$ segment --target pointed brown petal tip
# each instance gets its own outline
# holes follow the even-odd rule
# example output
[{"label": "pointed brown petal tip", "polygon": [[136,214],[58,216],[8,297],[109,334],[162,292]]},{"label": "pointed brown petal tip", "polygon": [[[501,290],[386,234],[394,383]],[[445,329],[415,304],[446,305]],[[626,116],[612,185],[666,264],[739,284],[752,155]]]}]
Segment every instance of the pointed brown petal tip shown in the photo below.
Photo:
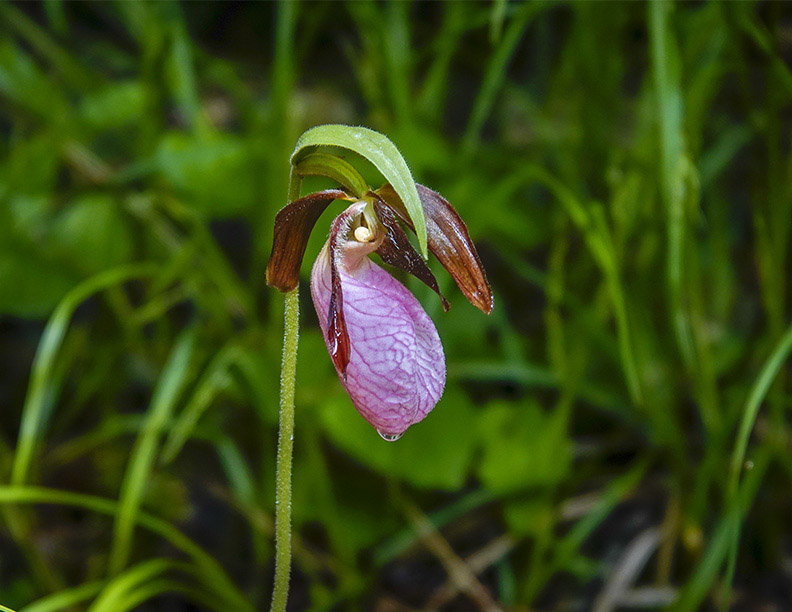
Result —
[{"label": "pointed brown petal tip", "polygon": [[401,269],[416,277],[433,290],[439,297],[445,312],[449,311],[450,305],[440,291],[435,277],[431,270],[412,245],[396,219],[395,215],[381,198],[376,194],[372,194],[375,196],[374,207],[376,214],[386,229],[386,234],[382,243],[376,252],[385,263]]},{"label": "pointed brown petal tip", "polygon": [[[430,250],[454,279],[462,292],[471,303],[486,314],[490,314],[493,307],[493,295],[480,259],[464,222],[449,202],[436,192],[416,182],[416,187],[423,206],[426,219],[428,244]],[[414,231],[414,227],[403,203],[390,184],[386,184],[376,192],[397,216]]]},{"label": "pointed brown petal tip", "polygon": [[331,202],[336,199],[350,199],[347,193],[341,190],[330,189],[307,195],[290,203],[280,210],[276,217],[275,222],[272,252],[266,270],[267,284],[283,292],[290,291],[298,287],[300,268],[310,233],[318,218]]}]

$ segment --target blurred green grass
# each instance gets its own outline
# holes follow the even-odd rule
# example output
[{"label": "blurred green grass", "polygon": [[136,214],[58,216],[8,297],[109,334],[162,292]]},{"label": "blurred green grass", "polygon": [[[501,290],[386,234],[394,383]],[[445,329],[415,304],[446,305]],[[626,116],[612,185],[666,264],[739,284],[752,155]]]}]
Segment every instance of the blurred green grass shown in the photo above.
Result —
[{"label": "blurred green grass", "polygon": [[[445,194],[465,219],[489,273],[497,301],[491,318],[480,317],[442,273],[437,276],[453,307],[446,315],[430,291],[405,279],[436,321],[448,357],[448,389],[434,413],[396,444],[385,444],[356,413],[336,380],[309,301],[303,303],[298,373],[294,508],[296,536],[293,610],[479,610],[489,593],[499,609],[611,610],[641,599],[654,609],[759,609],[792,601],[789,406],[791,173],[792,13],[784,3],[313,2],[309,3],[67,3],[0,3],[0,455],[0,602],[17,610],[263,609],[269,597],[282,299],[263,284],[274,216],[286,199],[289,154],[302,131],[320,123],[367,124],[397,144],[418,180]],[[324,213],[309,244],[304,273],[323,244],[334,210]],[[383,180],[372,166],[348,156],[374,187]],[[312,178],[304,189],[330,185]]]}]

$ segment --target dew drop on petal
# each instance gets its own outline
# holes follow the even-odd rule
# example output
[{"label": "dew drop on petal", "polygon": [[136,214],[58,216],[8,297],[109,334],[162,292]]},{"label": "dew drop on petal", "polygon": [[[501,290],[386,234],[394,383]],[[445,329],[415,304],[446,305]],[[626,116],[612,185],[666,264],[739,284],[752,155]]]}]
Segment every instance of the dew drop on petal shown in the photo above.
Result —
[{"label": "dew drop on petal", "polygon": [[389,442],[393,442],[399,440],[403,435],[403,433],[399,434],[392,434],[384,433],[378,430],[378,432],[382,439]]}]

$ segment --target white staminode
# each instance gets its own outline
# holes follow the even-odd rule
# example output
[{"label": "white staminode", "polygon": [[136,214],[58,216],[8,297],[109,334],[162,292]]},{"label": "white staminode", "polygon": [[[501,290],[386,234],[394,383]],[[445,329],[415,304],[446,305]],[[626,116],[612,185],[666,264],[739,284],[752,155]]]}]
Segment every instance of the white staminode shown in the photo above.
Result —
[{"label": "white staminode", "polygon": [[359,242],[370,242],[373,237],[373,232],[369,228],[364,226],[359,226],[354,231],[354,235],[355,239]]}]

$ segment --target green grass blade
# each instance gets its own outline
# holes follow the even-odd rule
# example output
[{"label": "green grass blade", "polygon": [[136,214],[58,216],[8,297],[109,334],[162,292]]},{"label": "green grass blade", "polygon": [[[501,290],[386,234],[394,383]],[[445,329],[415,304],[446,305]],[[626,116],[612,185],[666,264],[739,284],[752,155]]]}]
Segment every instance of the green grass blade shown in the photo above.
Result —
[{"label": "green grass blade", "polygon": [[[773,352],[765,363],[750,392],[744,408],[737,433],[737,437],[730,461],[729,479],[727,491],[728,501],[731,506],[736,506],[739,493],[740,477],[751,434],[760,408],[772,384],[792,350],[792,325],[790,325]],[[727,586],[731,585],[736,565],[740,535],[740,517],[739,512],[732,523],[731,537],[727,570],[725,580]]]},{"label": "green grass blade", "polygon": [[237,444],[231,438],[222,437],[215,444],[217,454],[232,490],[237,498],[242,502],[248,505],[254,505],[256,501],[256,489],[253,474]]},{"label": "green grass blade", "polygon": [[737,494],[740,476],[750,436],[752,430],[762,403],[772,383],[792,350],[792,325],[790,325],[773,352],[763,366],[751,390],[743,410],[730,463],[729,486],[729,492],[732,497]]},{"label": "green grass blade", "polygon": [[586,540],[591,534],[625,497],[639,485],[649,466],[649,461],[639,461],[631,470],[611,483],[589,513],[574,525],[564,537],[555,545],[552,558],[549,562],[540,566],[534,567],[524,588],[525,596],[528,601],[533,599],[555,573],[567,567]]},{"label": "green grass blade", "polygon": [[133,449],[119,496],[119,510],[115,521],[113,541],[109,563],[109,574],[118,573],[126,564],[129,557],[136,518],[145,492],[145,487],[155,460],[158,444],[163,427],[170,418],[180,394],[187,381],[187,376],[195,342],[196,328],[191,328],[184,332],[172,351],[152,397],[151,405],[146,416],[146,421]]},{"label": "green grass blade", "polygon": [[118,605],[131,591],[161,575],[176,570],[188,570],[186,564],[160,558],[145,561],[121,573],[108,583],[90,607],[87,612],[114,612],[119,609]]},{"label": "green grass blade", "polygon": [[56,612],[70,608],[93,597],[100,592],[106,582],[103,581],[93,581],[49,595],[35,601],[20,609],[20,612]]},{"label": "green grass blade", "polygon": [[89,90],[96,86],[99,82],[99,74],[87,70],[84,64],[77,61],[51,37],[49,33],[42,28],[22,11],[10,3],[4,2],[0,4],[0,20],[5,22],[23,39],[34,49],[51,63],[68,81],[71,85],[78,89]]},{"label": "green grass blade", "polygon": [[[143,415],[120,415],[107,419],[97,427],[76,438],[68,441],[57,447],[46,458],[54,464],[63,465],[72,462],[123,435],[140,433],[145,421]],[[214,429],[198,428],[189,433],[191,438],[213,445],[231,487],[238,499],[250,505],[255,502],[255,487],[252,472],[236,442],[231,438]]]},{"label": "green grass blade", "polygon": [[317,126],[306,131],[299,139],[291,156],[291,165],[297,165],[304,156],[318,146],[333,146],[352,150],[370,161],[394,188],[403,201],[413,223],[421,252],[424,258],[428,258],[426,228],[423,208],[410,169],[395,145],[385,136],[375,131],[362,127],[329,124]]},{"label": "green grass blade", "polygon": [[[243,594],[239,591],[220,564],[201,547],[168,522],[144,512],[138,512],[134,518],[138,525],[158,535],[189,556],[201,573],[206,584],[213,584],[216,590],[245,610],[253,611]],[[61,505],[79,508],[115,517],[119,510],[119,502],[91,495],[33,486],[0,486],[0,504],[32,504]]]},{"label": "green grass blade", "polygon": [[497,43],[501,37],[503,25],[505,19],[507,6],[506,0],[493,0],[491,9],[490,10],[490,22],[489,35],[491,44]]},{"label": "green grass blade", "polygon": [[196,426],[199,420],[216,396],[220,392],[227,386],[230,376],[229,371],[240,351],[238,347],[230,345],[223,348],[214,358],[201,378],[185,407],[174,423],[163,446],[161,461],[166,464],[170,462],[176,457]]},{"label": "green grass blade", "polygon": [[562,540],[557,549],[556,564],[559,568],[570,560],[573,554],[585,541],[593,531],[631,491],[635,489],[641,481],[649,466],[648,461],[639,461],[630,471],[613,481],[607,488],[605,492],[595,505],[590,513],[576,524]]},{"label": "green grass blade", "polygon": [[661,192],[666,209],[667,221],[667,250],[666,271],[669,293],[668,302],[672,315],[672,322],[682,355],[687,365],[692,366],[694,353],[692,333],[688,316],[684,309],[683,282],[683,253],[685,230],[685,216],[684,205],[686,194],[685,177],[687,161],[683,135],[683,103],[679,65],[679,55],[668,21],[668,14],[674,5],[669,2],[652,1],[647,7],[650,39],[650,54],[654,78],[655,96],[659,121],[659,135],[661,155],[660,173],[662,178]]},{"label": "green grass blade", "polygon": [[494,105],[498,93],[506,80],[507,73],[506,69],[532,16],[542,8],[542,3],[525,1],[520,7],[511,20],[488,64],[485,75],[475,101],[462,141],[462,157],[468,157],[474,153],[479,141],[481,131]]},{"label": "green grass blade", "polygon": [[617,326],[617,337],[621,362],[625,379],[632,401],[639,406],[643,404],[643,394],[631,334],[624,288],[616,261],[616,257],[609,231],[600,208],[596,206],[586,207],[579,199],[576,194],[543,168],[533,164],[526,164],[517,175],[524,184],[539,183],[549,190],[564,209],[583,236],[590,253],[603,274],[610,294]]},{"label": "green grass blade", "polygon": [[170,80],[174,96],[181,110],[193,129],[199,134],[205,135],[211,131],[211,125],[206,119],[202,111],[193,61],[192,41],[186,27],[180,6],[175,2],[168,5],[169,9],[171,45],[169,58]]},{"label": "green grass blade", "polygon": [[65,14],[62,0],[45,0],[44,5],[48,23],[53,30],[60,35],[67,33],[68,29],[68,23]]},{"label": "green grass blade", "polygon": [[403,127],[409,125],[411,121],[413,97],[409,88],[410,80],[410,70],[412,62],[412,50],[409,27],[409,11],[411,4],[407,2],[391,2],[386,5],[385,15],[388,25],[384,30],[384,38],[385,58],[387,67],[385,73],[390,91],[393,108],[398,121]]},{"label": "green grass blade", "polygon": [[153,275],[157,269],[154,264],[144,263],[115,268],[99,274],[83,282],[68,293],[54,311],[42,335],[33,364],[31,378],[22,413],[19,437],[12,470],[11,483],[16,485],[23,484],[28,478],[36,447],[45,427],[48,402],[55,400],[50,397],[50,383],[53,373],[56,358],[72,316],[76,308],[93,294],[132,279]]},{"label": "green grass blade", "polygon": [[151,581],[130,593],[113,608],[111,612],[124,612],[134,609],[153,598],[167,593],[181,594],[199,606],[220,612],[240,609],[232,606],[227,602],[204,590],[192,587],[176,580],[161,579]]},{"label": "green grass blade", "polygon": [[[715,581],[724,561],[733,549],[734,538],[739,536],[740,517],[749,507],[757,494],[759,486],[769,465],[770,453],[764,451],[757,454],[753,468],[743,482],[737,495],[733,498],[714,530],[707,547],[692,576],[685,586],[676,604],[672,609],[676,612],[693,612],[701,609],[703,602]],[[732,578],[728,576],[724,588],[728,590]]]},{"label": "green grass blade", "polygon": [[[549,388],[560,388],[561,382],[557,374],[550,369],[525,362],[465,361],[467,362],[448,362],[447,373],[449,380],[499,382],[508,382],[526,387]],[[596,386],[582,383],[577,390],[579,397],[602,409],[628,417],[630,411],[625,400]]]},{"label": "green grass blade", "polygon": [[435,121],[439,120],[443,113],[443,104],[446,98],[452,57],[459,47],[463,33],[466,31],[465,22],[467,8],[465,4],[456,2],[444,3],[444,16],[442,24],[435,41],[436,52],[431,65],[426,74],[416,105],[420,112]]}]

